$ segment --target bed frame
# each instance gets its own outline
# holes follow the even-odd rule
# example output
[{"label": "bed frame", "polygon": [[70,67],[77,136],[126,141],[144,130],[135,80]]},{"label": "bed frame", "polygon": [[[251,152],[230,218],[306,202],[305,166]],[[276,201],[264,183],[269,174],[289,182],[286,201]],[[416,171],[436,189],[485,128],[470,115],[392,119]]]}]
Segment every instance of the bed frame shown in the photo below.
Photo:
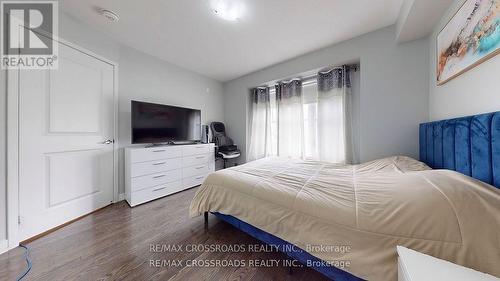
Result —
[{"label": "bed frame", "polygon": [[420,160],[434,169],[444,169],[453,170],[500,188],[500,112],[489,113],[420,124],[419,134],[420,152]]},{"label": "bed frame", "polygon": [[[321,273],[331,280],[340,281],[355,281],[364,280],[353,275],[336,267],[327,265],[319,259],[313,256],[307,252],[288,242],[262,230],[251,225],[232,216],[223,214],[214,211],[212,214],[224,221],[232,225],[238,229],[244,232],[266,244],[271,245],[291,258],[298,261],[304,265],[306,265],[309,260],[314,266],[310,267]],[[208,212],[204,212],[205,222],[205,227],[208,227]],[[292,268],[290,267],[290,273],[292,273]]]}]

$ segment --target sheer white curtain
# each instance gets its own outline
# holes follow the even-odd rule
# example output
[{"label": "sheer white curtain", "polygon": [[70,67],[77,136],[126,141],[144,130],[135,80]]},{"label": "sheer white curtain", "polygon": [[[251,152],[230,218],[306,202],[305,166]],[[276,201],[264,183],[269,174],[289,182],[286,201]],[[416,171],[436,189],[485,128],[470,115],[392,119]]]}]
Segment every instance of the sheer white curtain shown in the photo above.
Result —
[{"label": "sheer white curtain", "polygon": [[302,84],[300,80],[293,80],[286,83],[280,83],[275,86],[276,90],[278,129],[278,150],[278,156],[281,156],[293,158],[304,158],[304,134],[303,111],[302,88]]},{"label": "sheer white curtain", "polygon": [[318,82],[318,133],[319,159],[330,162],[339,163],[350,163],[352,159],[352,147],[350,135],[350,119],[350,103],[351,96],[350,91],[350,72],[347,66],[340,67],[327,71],[318,73],[317,84]]},{"label": "sheer white curtain", "polygon": [[287,82],[280,82],[271,90],[267,88],[259,88],[252,90],[252,106],[250,122],[250,145],[247,159],[252,160],[275,155],[284,157],[319,160],[337,163],[349,163],[354,156],[352,152],[350,94],[350,72],[348,66],[341,67],[318,73],[316,79],[303,82],[297,79]]},{"label": "sheer white curtain", "polygon": [[251,104],[250,129],[250,144],[248,154],[248,159],[250,161],[266,157],[275,154],[275,150],[273,151],[271,127],[270,97],[270,96],[268,87],[254,89],[251,94]]}]

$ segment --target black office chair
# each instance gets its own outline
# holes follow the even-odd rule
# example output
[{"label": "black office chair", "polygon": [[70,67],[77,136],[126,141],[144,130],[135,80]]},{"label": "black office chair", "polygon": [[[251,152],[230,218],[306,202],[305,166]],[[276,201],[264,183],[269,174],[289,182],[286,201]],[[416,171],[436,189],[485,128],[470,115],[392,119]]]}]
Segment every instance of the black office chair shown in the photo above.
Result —
[{"label": "black office chair", "polygon": [[217,156],[223,159],[223,167],[226,168],[227,160],[237,158],[241,155],[240,151],[234,143],[233,140],[226,135],[225,125],[221,122],[210,122],[210,127],[212,134],[212,141],[217,145],[216,152],[216,156]]}]

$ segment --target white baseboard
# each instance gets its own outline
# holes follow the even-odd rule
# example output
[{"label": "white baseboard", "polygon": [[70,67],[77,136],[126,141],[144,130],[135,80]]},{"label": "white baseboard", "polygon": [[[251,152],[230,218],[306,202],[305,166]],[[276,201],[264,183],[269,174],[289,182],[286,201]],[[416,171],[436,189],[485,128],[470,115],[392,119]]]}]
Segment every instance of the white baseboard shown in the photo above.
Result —
[{"label": "white baseboard", "polygon": [[9,249],[8,244],[8,240],[0,240],[0,254],[7,252]]},{"label": "white baseboard", "polygon": [[119,194],[118,202],[125,200],[125,195],[126,197],[125,193],[120,193],[122,194]]}]

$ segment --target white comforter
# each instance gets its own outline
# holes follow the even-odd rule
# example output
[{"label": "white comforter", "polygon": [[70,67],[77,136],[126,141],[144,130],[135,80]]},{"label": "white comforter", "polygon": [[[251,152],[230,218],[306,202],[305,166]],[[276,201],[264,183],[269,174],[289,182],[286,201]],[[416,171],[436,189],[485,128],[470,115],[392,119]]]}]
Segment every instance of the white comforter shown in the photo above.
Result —
[{"label": "white comforter", "polygon": [[[442,170],[432,170],[422,163],[408,157],[392,157],[357,165],[339,165],[323,162],[268,158],[213,173],[205,181],[193,199],[190,210],[191,216],[196,216],[206,211],[218,212],[234,216],[256,227],[292,243],[321,259],[336,265],[350,263],[342,269],[362,278],[372,280],[397,280],[396,245],[400,245],[500,277],[500,191],[494,187],[452,171]],[[338,252],[334,250],[342,246],[350,247],[349,252]],[[329,245],[329,250],[321,249],[315,245]]]}]

